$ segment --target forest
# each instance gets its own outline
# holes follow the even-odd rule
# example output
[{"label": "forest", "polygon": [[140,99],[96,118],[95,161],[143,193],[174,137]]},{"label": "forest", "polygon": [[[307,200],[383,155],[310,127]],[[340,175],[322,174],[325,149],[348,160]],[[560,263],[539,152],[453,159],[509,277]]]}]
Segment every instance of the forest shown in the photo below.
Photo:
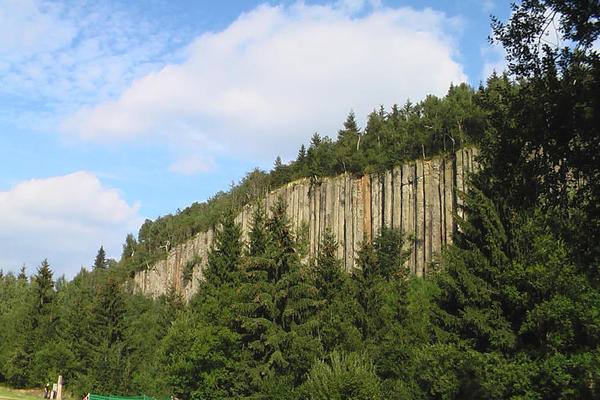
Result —
[{"label": "forest", "polygon": [[[174,214],[144,223],[137,235],[126,237],[120,261],[107,259],[101,247],[89,271],[84,269],[71,281],[56,277],[44,259],[33,275],[0,273],[0,383],[19,388],[40,387],[62,373],[67,391],[79,399],[88,393],[120,395],[144,394],[158,398],[173,396],[186,400],[219,399],[545,399],[600,398],[600,59],[594,47],[600,33],[600,6],[597,1],[525,0],[515,7],[508,22],[492,19],[493,39],[507,50],[508,72],[492,75],[476,89],[453,84],[444,98],[429,96],[419,103],[374,110],[364,130],[359,128],[351,112],[335,140],[314,134],[307,149],[302,145],[295,161],[284,165],[278,157],[271,172],[255,170],[229,190]],[[341,173],[360,174],[384,169],[406,160],[443,154],[466,144],[478,146],[481,170],[473,176],[463,197],[464,218],[459,218],[453,244],[443,249],[423,279],[407,273],[403,245],[411,233],[385,228],[356,254],[358,268],[349,274],[341,269],[333,236],[325,234],[318,255],[306,262],[281,200],[274,205],[268,217],[265,208],[257,207],[248,241],[244,242],[233,216],[245,203],[259,201],[262,193],[304,176],[318,186],[320,178]],[[213,225],[218,227],[199,292],[186,305],[174,290],[154,300],[134,293],[128,283],[130,275],[164,256],[165,249]],[[567,44],[564,48],[549,47],[540,40],[550,22],[555,20]]]}]

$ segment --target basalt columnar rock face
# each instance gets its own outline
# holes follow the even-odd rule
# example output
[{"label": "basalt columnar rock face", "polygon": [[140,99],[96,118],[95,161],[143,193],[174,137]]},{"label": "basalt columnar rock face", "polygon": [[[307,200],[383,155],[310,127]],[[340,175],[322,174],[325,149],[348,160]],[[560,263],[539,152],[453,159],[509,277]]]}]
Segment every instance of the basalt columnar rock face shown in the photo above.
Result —
[{"label": "basalt columnar rock face", "polygon": [[[290,183],[286,186],[268,194],[263,202],[269,213],[272,206],[280,195],[287,205],[287,213],[295,230],[303,224],[308,227],[309,257],[318,253],[321,238],[327,227],[331,230],[339,243],[337,255],[348,272],[355,268],[355,256],[364,240],[369,241],[376,236],[383,226],[398,228],[415,239],[405,243],[412,252],[407,265],[413,273],[422,276],[426,271],[427,265],[446,244],[451,243],[455,224],[452,215],[460,202],[456,190],[466,190],[466,176],[478,168],[475,161],[476,149],[460,149],[454,156],[417,161],[399,166],[380,174],[369,174],[357,179],[347,175],[324,179],[320,184],[312,184],[306,179]],[[166,259],[158,262],[149,269],[137,273],[134,278],[135,287],[147,295],[156,296],[165,293],[172,287],[187,299],[197,291],[209,250],[213,241],[213,231],[209,230],[170,250]],[[248,205],[236,218],[246,240],[250,229],[255,205]],[[194,267],[191,279],[184,282],[183,273],[186,265],[200,259],[199,264]]]}]

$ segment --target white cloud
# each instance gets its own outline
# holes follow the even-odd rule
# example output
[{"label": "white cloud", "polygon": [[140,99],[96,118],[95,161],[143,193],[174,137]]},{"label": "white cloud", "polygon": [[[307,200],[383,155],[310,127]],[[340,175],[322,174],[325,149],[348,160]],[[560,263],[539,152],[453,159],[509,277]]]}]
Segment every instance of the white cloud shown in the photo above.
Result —
[{"label": "white cloud", "polygon": [[31,267],[37,266],[41,260],[47,257],[56,271],[64,272],[68,277],[72,277],[81,267],[91,265],[96,251],[102,244],[110,256],[119,259],[121,244],[126,233],[136,231],[143,220],[137,215],[139,204],[128,205],[117,190],[104,187],[95,176],[87,172],[80,171],[67,175],[41,179],[34,179],[20,183],[7,192],[0,192],[0,267],[14,269],[25,263]]},{"label": "white cloud", "polygon": [[[187,49],[188,59],[178,64],[172,64],[136,80],[117,99],[82,108],[63,122],[62,130],[90,141],[153,140],[176,149],[193,147],[206,160],[220,150],[229,154],[273,157],[277,152],[285,157],[294,155],[298,146],[316,131],[333,136],[352,108],[360,118],[381,104],[403,103],[406,99],[417,100],[430,93],[443,95],[451,82],[458,83],[466,80],[461,66],[453,60],[455,21],[431,9],[416,11],[409,8],[385,9],[372,2],[373,10],[361,16],[352,13],[363,8],[366,2],[347,0],[335,6],[311,6],[299,3],[289,7],[263,5],[241,16],[223,31],[202,34]],[[183,171],[185,162],[179,160],[171,169]]]},{"label": "white cloud", "polygon": [[[13,119],[20,125],[48,128],[49,118],[35,117],[35,114],[63,115],[72,112],[85,104],[93,104],[113,98],[123,91],[133,80],[165,65],[164,59],[173,55],[168,52],[171,38],[166,32],[160,34],[160,20],[149,23],[143,17],[135,18],[122,5],[99,2],[73,2],[68,5],[62,2],[39,0],[2,0],[0,5],[0,74],[2,81],[0,88],[0,103],[14,115]],[[22,108],[14,109],[25,102],[35,110],[34,118],[20,118]]]},{"label": "white cloud", "polygon": [[51,52],[69,45],[77,32],[75,28],[71,23],[62,23],[57,20],[58,9],[49,7],[43,12],[34,0],[4,0],[0,5],[0,54],[5,61],[20,62],[35,54]]},{"label": "white cloud", "polygon": [[191,175],[195,174],[199,172],[208,172],[212,167],[214,163],[214,159],[207,159],[199,155],[189,156],[185,158],[182,158],[170,165],[169,169],[174,172],[183,173],[181,174]]}]

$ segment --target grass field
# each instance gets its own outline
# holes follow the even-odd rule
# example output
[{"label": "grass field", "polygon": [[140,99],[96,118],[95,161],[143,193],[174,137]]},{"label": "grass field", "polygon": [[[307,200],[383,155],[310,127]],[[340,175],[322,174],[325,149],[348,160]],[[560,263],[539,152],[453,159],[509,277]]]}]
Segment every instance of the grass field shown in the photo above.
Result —
[{"label": "grass field", "polygon": [[16,389],[11,389],[0,385],[0,400],[38,400],[43,399],[43,389],[30,389],[26,390]]}]

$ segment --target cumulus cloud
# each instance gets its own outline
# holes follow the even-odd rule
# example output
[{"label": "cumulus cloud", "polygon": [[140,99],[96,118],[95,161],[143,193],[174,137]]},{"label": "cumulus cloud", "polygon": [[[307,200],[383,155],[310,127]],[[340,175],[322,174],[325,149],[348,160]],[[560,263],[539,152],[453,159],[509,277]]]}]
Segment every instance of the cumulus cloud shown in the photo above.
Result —
[{"label": "cumulus cloud", "polygon": [[[241,16],[223,31],[201,34],[186,50],[187,58],[181,63],[168,65],[135,81],[114,100],[83,107],[62,122],[62,129],[85,140],[97,141],[150,140],[176,148],[192,148],[206,160],[220,152],[235,156],[274,157],[275,152],[288,157],[294,155],[298,146],[316,131],[333,136],[351,109],[361,118],[381,104],[388,105],[422,98],[429,93],[443,95],[451,82],[457,83],[467,80],[462,68],[454,59],[456,21],[430,9],[419,11],[409,8],[382,8],[372,1],[369,12],[361,11],[366,2],[349,0],[326,6],[297,4],[288,7],[263,5]],[[180,160],[172,165],[171,170],[184,172],[204,170],[202,164]]]},{"label": "cumulus cloud", "polygon": [[[71,174],[43,179],[34,179],[20,183],[7,192],[0,192],[0,267],[14,269],[24,263],[32,267],[37,266],[41,260],[47,257],[56,271],[64,272],[68,277],[72,277],[81,267],[90,265],[98,248],[103,244],[110,257],[119,258],[121,244],[126,233],[136,231],[143,220],[137,215],[140,204],[128,205],[117,190],[104,187],[95,175],[82,171]],[[34,272],[33,267],[29,272]]]}]

